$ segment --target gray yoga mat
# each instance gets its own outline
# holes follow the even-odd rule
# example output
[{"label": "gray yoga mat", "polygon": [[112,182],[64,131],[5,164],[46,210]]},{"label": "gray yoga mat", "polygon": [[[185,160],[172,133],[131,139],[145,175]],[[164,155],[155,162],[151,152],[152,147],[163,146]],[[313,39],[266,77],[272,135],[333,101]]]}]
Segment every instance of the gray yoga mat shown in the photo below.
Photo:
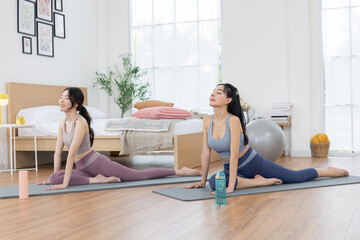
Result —
[{"label": "gray yoga mat", "polygon": [[[154,179],[137,181],[114,183],[98,184],[94,184],[74,186],[70,186],[65,189],[51,190],[44,190],[52,185],[41,185],[29,184],[29,196],[50,195],[55,194],[59,194],[80,192],[93,191],[115,189],[135,187],[139,187],[155,185],[171,184],[178,183],[183,183],[201,181],[201,177],[188,177],[170,176],[168,177]],[[0,186],[0,199],[11,198],[17,198],[19,195],[19,185],[12,185],[10,186]]]},{"label": "gray yoga mat", "polygon": [[[245,195],[283,191],[303,189],[321,187],[340,185],[360,183],[360,176],[348,176],[350,177],[330,178],[320,178],[305,182],[301,183],[297,183],[276,185],[263,187],[257,187],[237,190],[232,193],[227,195],[229,197]],[[216,197],[213,195],[208,194],[213,191],[211,189],[208,185],[204,188],[192,189],[184,189],[184,187],[168,188],[159,189],[153,190],[153,192],[169,197],[184,201],[191,201],[209,199]]]}]

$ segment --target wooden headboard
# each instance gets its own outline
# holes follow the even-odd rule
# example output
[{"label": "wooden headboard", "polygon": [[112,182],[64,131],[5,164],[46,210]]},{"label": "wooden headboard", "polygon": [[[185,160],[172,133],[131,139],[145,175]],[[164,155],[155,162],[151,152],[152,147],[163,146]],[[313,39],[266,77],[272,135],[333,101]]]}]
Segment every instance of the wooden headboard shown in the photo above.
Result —
[{"label": "wooden headboard", "polygon": [[[7,123],[16,123],[16,115],[21,109],[41,106],[46,105],[58,105],[58,101],[64,89],[68,87],[68,86],[45,85],[37,84],[17,83],[7,82],[6,89],[9,100],[7,107]],[[85,96],[84,105],[87,105],[87,88],[80,88]]]}]

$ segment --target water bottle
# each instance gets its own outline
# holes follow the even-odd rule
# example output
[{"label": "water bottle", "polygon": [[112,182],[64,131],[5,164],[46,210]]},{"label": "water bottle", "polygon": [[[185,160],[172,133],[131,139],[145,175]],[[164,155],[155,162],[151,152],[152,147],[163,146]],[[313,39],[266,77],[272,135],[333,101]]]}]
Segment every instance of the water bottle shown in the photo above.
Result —
[{"label": "water bottle", "polygon": [[227,204],[226,187],[226,181],[225,174],[222,172],[217,172],[215,178],[215,195],[216,205],[219,206],[224,206]]}]

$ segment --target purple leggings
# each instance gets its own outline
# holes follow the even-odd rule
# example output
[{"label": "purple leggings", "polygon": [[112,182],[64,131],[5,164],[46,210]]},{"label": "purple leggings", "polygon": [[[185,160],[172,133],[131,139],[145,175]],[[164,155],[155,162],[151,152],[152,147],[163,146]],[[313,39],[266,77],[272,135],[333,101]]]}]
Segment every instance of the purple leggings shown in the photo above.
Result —
[{"label": "purple leggings", "polygon": [[[175,170],[171,169],[161,168],[157,168],[145,170],[135,170],[124,166],[118,163],[111,160],[107,157],[94,151],[92,151],[75,163],[77,168],[72,170],[71,177],[68,185],[82,185],[89,184],[89,178],[101,174],[107,177],[114,176],[120,178],[122,182],[129,181],[144,180],[164,177],[168,176],[175,175]],[[50,175],[49,179],[51,184],[62,184],[64,179],[65,171],[61,170]]]}]

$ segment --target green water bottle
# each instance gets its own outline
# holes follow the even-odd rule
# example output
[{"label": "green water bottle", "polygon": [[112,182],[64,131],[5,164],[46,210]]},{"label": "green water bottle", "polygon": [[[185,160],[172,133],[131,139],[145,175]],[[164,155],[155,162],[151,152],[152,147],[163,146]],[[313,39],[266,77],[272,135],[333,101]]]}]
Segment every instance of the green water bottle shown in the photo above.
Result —
[{"label": "green water bottle", "polygon": [[227,204],[226,187],[226,178],[224,173],[222,172],[217,172],[215,178],[215,195],[216,205],[219,206],[224,206]]}]

